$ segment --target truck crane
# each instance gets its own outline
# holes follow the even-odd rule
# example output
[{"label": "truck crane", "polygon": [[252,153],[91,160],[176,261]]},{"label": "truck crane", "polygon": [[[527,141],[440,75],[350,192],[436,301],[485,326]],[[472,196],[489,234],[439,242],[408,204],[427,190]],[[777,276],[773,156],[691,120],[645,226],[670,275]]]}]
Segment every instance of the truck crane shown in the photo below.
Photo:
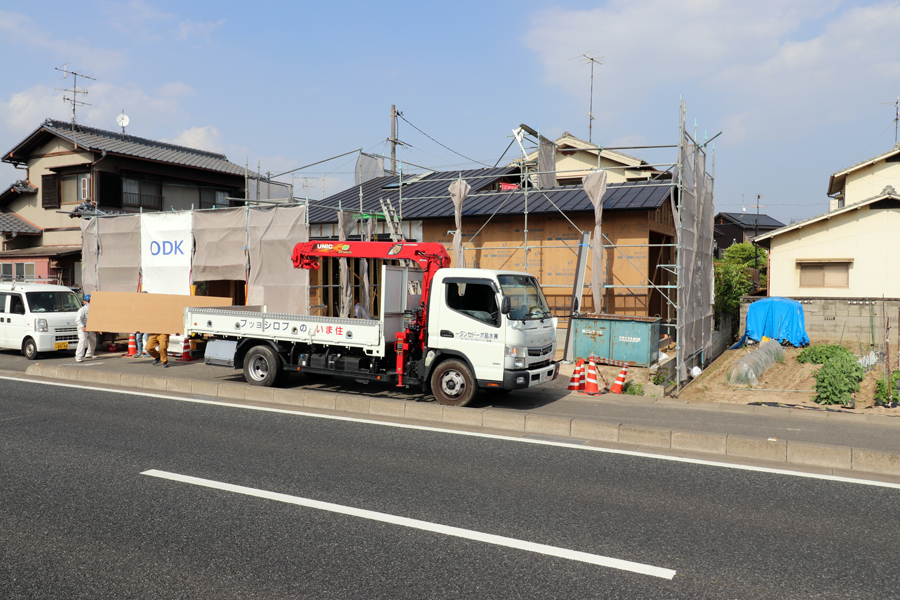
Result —
[{"label": "truck crane", "polygon": [[378,319],[366,319],[268,313],[264,307],[185,308],[185,332],[214,336],[207,346],[206,363],[243,369],[245,379],[252,385],[274,386],[289,372],[340,376],[369,383],[375,381],[431,392],[442,405],[464,406],[470,403],[479,389],[507,391],[545,384],[558,376],[559,366],[555,360],[557,317],[553,317],[537,280],[526,272],[449,267],[450,257],[442,244],[413,242],[313,241],[296,244],[291,257],[295,268],[318,269],[322,258],[375,259],[405,263],[399,265],[381,264]]}]

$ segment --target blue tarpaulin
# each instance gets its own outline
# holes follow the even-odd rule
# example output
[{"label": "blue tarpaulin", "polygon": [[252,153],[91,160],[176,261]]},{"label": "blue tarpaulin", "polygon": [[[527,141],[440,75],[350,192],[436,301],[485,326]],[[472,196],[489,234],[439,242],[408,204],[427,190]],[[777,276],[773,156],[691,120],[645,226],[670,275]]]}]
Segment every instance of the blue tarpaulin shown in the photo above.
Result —
[{"label": "blue tarpaulin", "polygon": [[763,336],[782,342],[786,341],[796,347],[809,346],[809,339],[805,329],[805,321],[803,307],[798,301],[780,297],[772,297],[753,302],[748,308],[745,336],[760,342]]}]

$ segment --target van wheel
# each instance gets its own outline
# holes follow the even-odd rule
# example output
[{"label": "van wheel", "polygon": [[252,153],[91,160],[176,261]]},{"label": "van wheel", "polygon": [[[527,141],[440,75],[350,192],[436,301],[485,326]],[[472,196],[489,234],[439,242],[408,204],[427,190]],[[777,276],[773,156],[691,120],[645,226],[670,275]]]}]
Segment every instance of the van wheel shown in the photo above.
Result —
[{"label": "van wheel", "polygon": [[454,406],[466,406],[474,398],[476,391],[475,380],[470,370],[463,362],[451,359],[441,363],[435,369],[431,378],[432,393],[440,404]]},{"label": "van wheel", "polygon": [[279,355],[268,346],[260,345],[252,348],[244,358],[243,365],[245,380],[252,385],[270,387],[276,385],[281,379],[283,363]]},{"label": "van wheel", "polygon": [[23,343],[22,352],[28,360],[34,360],[38,358],[38,350],[35,341],[31,338],[26,338]]}]

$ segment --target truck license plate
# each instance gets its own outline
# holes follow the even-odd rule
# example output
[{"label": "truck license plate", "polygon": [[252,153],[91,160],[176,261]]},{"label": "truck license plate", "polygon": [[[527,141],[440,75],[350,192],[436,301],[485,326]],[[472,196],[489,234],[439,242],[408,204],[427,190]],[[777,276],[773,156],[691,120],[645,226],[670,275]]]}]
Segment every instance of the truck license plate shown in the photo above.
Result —
[{"label": "truck license plate", "polygon": [[67,350],[68,348],[68,342],[56,342],[54,348],[56,350]]},{"label": "truck license plate", "polygon": [[545,371],[540,374],[540,382],[542,383],[548,381],[551,371]]}]

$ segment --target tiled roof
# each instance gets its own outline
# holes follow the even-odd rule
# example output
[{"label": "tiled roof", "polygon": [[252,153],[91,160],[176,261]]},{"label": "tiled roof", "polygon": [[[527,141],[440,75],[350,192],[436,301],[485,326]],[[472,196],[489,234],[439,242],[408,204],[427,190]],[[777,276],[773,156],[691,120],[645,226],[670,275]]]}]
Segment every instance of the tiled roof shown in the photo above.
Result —
[{"label": "tiled roof", "polygon": [[83,148],[98,152],[103,152],[190,167],[237,175],[244,175],[244,167],[228,161],[225,155],[147,139],[129,135],[80,125],[73,127],[71,123],[48,119],[45,123],[3,158],[9,162],[19,148],[26,145],[39,133],[46,132],[67,140]]},{"label": "tiled roof", "polygon": [[[421,180],[403,186],[402,216],[404,220],[452,217],[454,213],[448,190],[449,183],[461,175],[472,188],[463,204],[463,216],[478,216],[524,214],[526,195],[523,190],[493,191],[487,189],[499,179],[518,181],[519,175],[516,167],[456,172],[436,172],[427,174]],[[610,184],[604,197],[604,209],[615,211],[656,209],[668,200],[672,187],[670,182],[641,181]],[[545,190],[529,189],[527,196],[529,214],[550,213],[558,212],[556,207],[565,212],[586,212],[594,209],[582,186],[561,186]],[[321,207],[311,201],[310,222],[327,223],[336,222],[336,214],[332,207],[340,207],[348,211],[359,212],[360,205],[359,194],[360,186],[355,186],[320,201]],[[400,209],[400,200],[397,188],[398,176],[387,176],[372,180],[362,185],[363,195],[362,210],[368,213],[381,212],[380,198],[390,200],[396,211]]]},{"label": "tiled roof", "polygon": [[12,213],[0,212],[0,233],[32,234],[33,235],[42,233],[42,230],[29,223]]}]

